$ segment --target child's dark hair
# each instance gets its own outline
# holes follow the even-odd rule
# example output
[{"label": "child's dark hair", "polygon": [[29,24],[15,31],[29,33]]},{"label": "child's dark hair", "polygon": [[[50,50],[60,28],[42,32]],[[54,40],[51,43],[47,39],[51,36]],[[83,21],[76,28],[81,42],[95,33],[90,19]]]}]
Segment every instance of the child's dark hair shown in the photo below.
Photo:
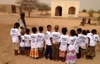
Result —
[{"label": "child's dark hair", "polygon": [[78,33],[81,33],[82,31],[81,27],[80,29],[79,27],[77,30]]},{"label": "child's dark hair", "polygon": [[90,33],[90,30],[87,30],[87,33]]},{"label": "child's dark hair", "polygon": [[32,30],[33,33],[36,33],[37,31],[36,27],[33,27]]},{"label": "child's dark hair", "polygon": [[43,27],[41,25],[39,28],[40,33],[41,32],[43,31]]},{"label": "child's dark hair", "polygon": [[62,33],[65,35],[67,31],[67,28],[65,27],[63,28],[62,29]]},{"label": "child's dark hair", "polygon": [[83,35],[87,35],[87,31],[85,30],[83,30],[82,33]]},{"label": "child's dark hair", "polygon": [[97,32],[96,28],[95,30],[94,28],[91,32],[94,34],[98,33]]},{"label": "child's dark hair", "polygon": [[47,28],[51,27],[51,25],[47,25]]},{"label": "child's dark hair", "polygon": [[14,25],[14,28],[18,28],[20,25],[17,21]]},{"label": "child's dark hair", "polygon": [[28,35],[30,33],[30,29],[28,28],[27,27],[25,31]]},{"label": "child's dark hair", "polygon": [[70,35],[73,36],[77,36],[76,32],[73,28],[70,32]]}]

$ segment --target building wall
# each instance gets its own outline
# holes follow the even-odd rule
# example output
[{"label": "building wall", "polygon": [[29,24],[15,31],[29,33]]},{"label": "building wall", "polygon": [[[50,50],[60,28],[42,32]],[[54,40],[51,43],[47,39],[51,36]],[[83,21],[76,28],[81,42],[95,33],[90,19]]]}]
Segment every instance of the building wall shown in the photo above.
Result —
[{"label": "building wall", "polygon": [[[13,5],[9,4],[0,4],[0,12],[9,13],[13,13],[20,12],[19,8],[20,6]],[[14,9],[13,10],[13,8],[14,8]]]},{"label": "building wall", "polygon": [[[60,17],[78,17],[79,11],[80,2],[78,1],[70,1],[58,0],[52,0],[51,7],[51,17],[57,17],[59,16],[55,16],[55,10],[57,6],[61,6],[62,8],[62,16]],[[68,11],[70,7],[75,7],[76,10],[74,15],[72,14],[68,14]]]}]

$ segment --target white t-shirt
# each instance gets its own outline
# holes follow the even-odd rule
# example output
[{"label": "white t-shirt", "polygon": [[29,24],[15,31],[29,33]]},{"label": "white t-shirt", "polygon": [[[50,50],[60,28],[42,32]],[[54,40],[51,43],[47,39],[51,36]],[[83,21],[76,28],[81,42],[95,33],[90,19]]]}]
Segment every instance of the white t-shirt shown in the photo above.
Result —
[{"label": "white t-shirt", "polygon": [[39,49],[40,48],[44,47],[44,37],[45,37],[43,33],[37,33],[38,37],[37,39],[38,45]]},{"label": "white t-shirt", "polygon": [[90,46],[96,46],[97,42],[100,40],[99,35],[95,34],[96,35],[91,34],[93,35],[89,36],[90,40]]},{"label": "white t-shirt", "polygon": [[88,35],[82,35],[80,36],[81,42],[80,40],[81,45],[79,46],[83,49],[86,49],[86,45],[87,45],[89,40],[87,36]]},{"label": "white t-shirt", "polygon": [[88,37],[92,35],[92,33],[87,33],[87,35]]},{"label": "white t-shirt", "polygon": [[98,34],[94,34],[94,40],[95,42],[99,42],[100,40],[100,38]]},{"label": "white t-shirt", "polygon": [[47,31],[45,35],[45,39],[46,45],[47,45],[51,46],[52,44],[50,39],[52,36],[51,37],[51,32]]},{"label": "white t-shirt", "polygon": [[19,34],[19,30],[16,28],[12,28],[10,32],[10,34],[12,38],[12,42],[15,43],[19,43],[19,37],[18,39]]},{"label": "white t-shirt", "polygon": [[23,40],[24,40],[24,36],[23,35],[19,36],[21,37],[20,47],[25,47],[25,44]]},{"label": "white t-shirt", "polygon": [[79,48],[81,45],[81,41],[82,39],[81,38],[82,34],[78,34],[78,38],[77,39],[79,40],[77,40]]},{"label": "white t-shirt", "polygon": [[59,43],[60,41],[60,36],[61,36],[60,32],[52,32],[52,39],[53,43],[57,43],[55,42]]},{"label": "white t-shirt", "polygon": [[67,44],[69,36],[67,35],[61,35],[60,42],[61,42],[60,45],[59,49],[62,51],[66,51],[67,49]]},{"label": "white t-shirt", "polygon": [[31,45],[30,41],[31,39],[30,35],[26,34],[24,36],[25,47],[30,47]]},{"label": "white t-shirt", "polygon": [[32,34],[30,35],[31,37],[31,48],[38,48],[37,41],[37,39],[38,35],[36,34]]}]

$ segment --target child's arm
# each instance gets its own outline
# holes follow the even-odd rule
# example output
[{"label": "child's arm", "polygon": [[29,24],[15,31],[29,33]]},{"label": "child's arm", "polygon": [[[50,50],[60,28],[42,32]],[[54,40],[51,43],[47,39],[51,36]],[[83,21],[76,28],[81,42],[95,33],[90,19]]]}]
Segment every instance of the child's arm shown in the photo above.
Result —
[{"label": "child's arm", "polygon": [[20,43],[21,41],[21,36],[18,36],[19,40]]},{"label": "child's arm", "polygon": [[88,41],[87,48],[90,44],[90,38],[88,36]]},{"label": "child's arm", "polygon": [[50,38],[51,44],[53,44],[51,36]]},{"label": "child's arm", "polygon": [[51,32],[50,37],[51,44],[53,44],[52,38],[52,34]]},{"label": "child's arm", "polygon": [[19,31],[18,30],[18,34],[19,42],[21,42],[21,35]]}]

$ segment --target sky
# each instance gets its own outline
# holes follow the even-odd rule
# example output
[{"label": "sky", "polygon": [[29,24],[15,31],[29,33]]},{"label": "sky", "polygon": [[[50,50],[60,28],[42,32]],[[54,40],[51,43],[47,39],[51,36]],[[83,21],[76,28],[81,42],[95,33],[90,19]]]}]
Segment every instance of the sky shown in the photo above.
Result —
[{"label": "sky", "polygon": [[[100,10],[100,0],[77,0],[80,1],[80,10],[86,9],[89,10],[91,9],[96,10]],[[0,0],[0,4],[15,4],[17,0]],[[39,0],[39,1],[44,3],[51,4],[51,1],[53,0]],[[72,0],[74,1],[76,0]]]}]

